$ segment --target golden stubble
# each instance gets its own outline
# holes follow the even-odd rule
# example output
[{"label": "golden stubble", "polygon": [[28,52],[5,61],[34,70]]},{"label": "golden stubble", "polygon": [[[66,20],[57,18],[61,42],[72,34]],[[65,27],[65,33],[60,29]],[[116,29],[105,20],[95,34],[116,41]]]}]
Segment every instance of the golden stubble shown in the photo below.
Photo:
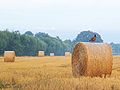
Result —
[{"label": "golden stubble", "polygon": [[0,88],[3,90],[120,90],[120,57],[118,56],[114,56],[113,59],[113,68],[111,76],[106,78],[94,77],[93,78],[89,77],[84,77],[74,78],[72,74],[71,59],[71,57],[67,57],[63,56],[59,57],[58,56],[56,56],[51,57],[16,57],[16,58],[15,62],[4,62],[4,58],[2,57],[0,57]]}]

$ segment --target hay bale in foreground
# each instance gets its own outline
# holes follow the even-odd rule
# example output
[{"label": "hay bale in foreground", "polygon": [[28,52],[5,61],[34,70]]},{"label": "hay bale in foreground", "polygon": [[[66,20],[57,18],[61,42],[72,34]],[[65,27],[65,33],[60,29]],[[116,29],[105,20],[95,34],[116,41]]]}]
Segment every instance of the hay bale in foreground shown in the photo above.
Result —
[{"label": "hay bale in foreground", "polygon": [[54,56],[54,53],[50,53],[50,56]]},{"label": "hay bale in foreground", "polygon": [[75,77],[84,76],[92,76],[90,77],[97,76],[101,76],[99,77],[105,76],[106,78],[106,75],[111,75],[112,69],[112,50],[110,46],[106,43],[87,43],[81,42],[79,43],[75,46],[75,47],[73,51],[72,58],[72,68],[73,74]]},{"label": "hay bale in foreground", "polygon": [[70,56],[72,54],[69,52],[65,52],[65,56]]},{"label": "hay bale in foreground", "polygon": [[4,54],[4,62],[14,62],[15,60],[15,51],[5,51]]},{"label": "hay bale in foreground", "polygon": [[39,57],[43,57],[44,55],[44,51],[38,51],[38,55]]}]

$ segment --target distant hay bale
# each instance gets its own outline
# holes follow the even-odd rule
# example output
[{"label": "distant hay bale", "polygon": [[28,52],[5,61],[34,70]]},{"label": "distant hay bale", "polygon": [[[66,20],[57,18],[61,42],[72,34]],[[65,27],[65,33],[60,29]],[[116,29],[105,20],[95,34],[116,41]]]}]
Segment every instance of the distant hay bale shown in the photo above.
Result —
[{"label": "distant hay bale", "polygon": [[106,43],[87,43],[81,42],[79,43],[75,46],[75,47],[73,51],[72,58],[72,68],[73,76],[77,77],[82,76],[89,76],[93,77],[94,76],[98,76],[102,77],[102,76],[106,77],[106,75],[111,75],[112,71],[112,50],[110,46]]},{"label": "distant hay bale", "polygon": [[4,62],[14,62],[15,60],[15,51],[5,51],[4,54]]},{"label": "distant hay bale", "polygon": [[54,53],[50,53],[50,56],[54,56]]},{"label": "distant hay bale", "polygon": [[44,55],[44,51],[38,51],[38,55],[39,57],[43,57]]},{"label": "distant hay bale", "polygon": [[65,52],[65,56],[70,56],[72,54],[69,52]]}]

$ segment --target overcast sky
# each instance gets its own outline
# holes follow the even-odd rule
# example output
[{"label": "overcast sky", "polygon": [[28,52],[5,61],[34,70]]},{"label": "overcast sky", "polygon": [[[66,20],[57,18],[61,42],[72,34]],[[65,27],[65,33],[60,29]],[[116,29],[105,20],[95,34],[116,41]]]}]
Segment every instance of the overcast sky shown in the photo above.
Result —
[{"label": "overcast sky", "polygon": [[33,32],[33,33],[40,32],[44,32],[48,33],[53,36],[58,36],[62,39],[74,39],[78,33],[80,33],[82,31],[89,30],[94,31],[99,33],[105,42],[120,42],[120,0],[0,0],[0,28],[3,29],[7,28],[11,30],[18,30],[22,33],[29,30]]}]

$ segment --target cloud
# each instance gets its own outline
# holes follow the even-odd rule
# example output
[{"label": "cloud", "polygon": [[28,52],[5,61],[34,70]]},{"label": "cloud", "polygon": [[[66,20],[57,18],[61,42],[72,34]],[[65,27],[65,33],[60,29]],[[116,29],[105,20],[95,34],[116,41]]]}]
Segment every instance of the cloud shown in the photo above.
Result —
[{"label": "cloud", "polygon": [[41,9],[48,8],[46,9],[52,8],[56,8],[67,9],[65,8],[70,9],[91,9],[89,8],[94,9],[104,9],[102,10],[107,9],[120,8],[119,4],[120,2],[119,0],[0,0],[0,10],[1,8],[4,9]]},{"label": "cloud", "polygon": [[63,34],[65,33],[69,33],[68,36],[70,36],[72,37],[78,33],[83,30],[88,30],[88,29],[97,31],[101,33],[106,37],[105,33],[106,34],[108,34],[110,32],[116,32],[118,33],[120,29],[120,11],[119,13],[120,5],[120,0],[0,0],[0,23],[1,27],[3,27],[8,28],[13,26],[18,29],[22,31],[23,30],[24,32],[24,28],[29,27],[26,25],[34,25],[27,29],[30,30],[32,29],[33,32],[41,31],[42,30],[46,32],[53,33],[53,34],[56,33],[64,36],[61,36],[64,37],[68,34]]},{"label": "cloud", "polygon": [[12,10],[10,9],[14,10],[19,9],[19,10],[30,9],[43,8],[50,6],[49,5],[49,1],[47,0],[39,0],[41,1],[37,0],[0,0],[0,9],[5,10]]},{"label": "cloud", "polygon": [[56,30],[56,28],[55,27],[51,27],[45,26],[47,27],[37,27],[34,29],[39,30]]}]

